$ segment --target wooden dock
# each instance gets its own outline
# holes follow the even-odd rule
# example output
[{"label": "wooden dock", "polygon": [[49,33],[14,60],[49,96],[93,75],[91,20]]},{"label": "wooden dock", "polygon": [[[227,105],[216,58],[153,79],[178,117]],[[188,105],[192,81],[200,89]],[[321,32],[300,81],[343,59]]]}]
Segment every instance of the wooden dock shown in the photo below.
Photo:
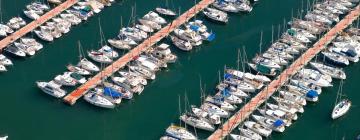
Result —
[{"label": "wooden dock", "polygon": [[31,22],[5,38],[0,41],[0,52],[6,47],[10,44],[17,40],[41,25],[54,17],[58,15],[65,10],[69,8],[78,2],[78,0],[68,0],[63,3],[52,9],[48,12],[43,15],[38,19]]},{"label": "wooden dock", "polygon": [[360,6],[357,6],[342,20],[335,26],[330,30],[317,42],[295,61],[274,80],[266,87],[246,104],[218,129],[214,133],[208,137],[208,140],[217,140],[225,138],[228,135],[242,122],[247,118],[248,118],[251,113],[262,104],[288,80],[301,69],[317,55],[321,51],[336,37],[338,33],[342,32],[345,28],[352,24],[355,19],[357,19],[360,13]]},{"label": "wooden dock", "polygon": [[101,82],[101,80],[106,78],[110,76],[121,68],[123,67],[135,57],[139,55],[159,41],[170,34],[172,31],[189,20],[193,17],[198,13],[215,1],[216,0],[201,0],[201,1],[188,10],[159,31],[150,37],[130,51],[114,62],[96,75],[94,76],[85,83],[69,94],[65,97],[63,98],[65,102],[70,104],[71,105],[75,104],[77,100],[81,97],[88,91],[92,88],[93,88]]}]

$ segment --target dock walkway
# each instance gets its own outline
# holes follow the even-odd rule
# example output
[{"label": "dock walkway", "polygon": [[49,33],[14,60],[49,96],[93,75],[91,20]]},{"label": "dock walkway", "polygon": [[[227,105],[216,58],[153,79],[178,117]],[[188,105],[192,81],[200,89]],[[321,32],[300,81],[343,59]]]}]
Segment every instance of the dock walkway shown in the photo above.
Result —
[{"label": "dock walkway", "polygon": [[69,8],[78,2],[78,0],[68,0],[66,1],[54,8],[49,11],[43,15],[38,19],[31,22],[13,33],[0,41],[0,52],[6,47],[10,44],[17,40],[41,25],[54,17],[58,15],[65,10]]},{"label": "dock walkway", "polygon": [[285,83],[291,77],[295,74],[301,69],[309,62],[321,51],[336,37],[338,33],[342,32],[345,28],[352,24],[353,21],[357,19],[360,13],[360,6],[357,6],[342,20],[335,26],[331,29],[317,42],[295,61],[273,81],[259,93],[254,97],[237,112],[233,116],[211,135],[208,138],[208,140],[217,140],[222,139],[232,132],[233,128],[234,129],[242,122],[258,107],[263,103]]},{"label": "dock walkway", "polygon": [[188,10],[159,31],[134,48],[117,60],[97,74],[90,79],[85,83],[63,98],[65,102],[70,104],[71,105],[75,104],[77,100],[81,97],[88,91],[92,88],[93,88],[101,82],[101,80],[106,78],[110,76],[121,68],[123,67],[134,58],[134,57],[139,55],[159,41],[170,34],[172,31],[189,20],[193,17],[198,13],[215,1],[216,0],[201,0],[201,1]]}]

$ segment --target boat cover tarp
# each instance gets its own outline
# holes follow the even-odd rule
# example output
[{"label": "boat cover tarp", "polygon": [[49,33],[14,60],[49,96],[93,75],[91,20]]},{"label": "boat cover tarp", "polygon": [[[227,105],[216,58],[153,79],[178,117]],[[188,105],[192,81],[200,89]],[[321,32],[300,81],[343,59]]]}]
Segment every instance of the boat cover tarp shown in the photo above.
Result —
[{"label": "boat cover tarp", "polygon": [[318,96],[318,95],[317,91],[313,90],[309,90],[306,95],[306,96],[310,98],[314,98]]},{"label": "boat cover tarp", "polygon": [[224,89],[222,92],[222,95],[225,97],[227,97],[231,95],[228,89]]},{"label": "boat cover tarp", "polygon": [[284,124],[284,122],[280,119],[279,119],[275,121],[273,125],[276,127],[278,127]]},{"label": "boat cover tarp", "polygon": [[104,95],[109,96],[115,98],[119,98],[123,95],[122,94],[113,89],[109,87],[104,87]]},{"label": "boat cover tarp", "polygon": [[190,29],[194,31],[198,31],[200,27],[195,25],[190,25]]},{"label": "boat cover tarp", "polygon": [[211,33],[207,38],[208,41],[213,41],[215,38],[215,34],[213,33]]},{"label": "boat cover tarp", "polygon": [[225,74],[224,75],[224,79],[227,79],[232,78],[232,75],[227,73]]}]

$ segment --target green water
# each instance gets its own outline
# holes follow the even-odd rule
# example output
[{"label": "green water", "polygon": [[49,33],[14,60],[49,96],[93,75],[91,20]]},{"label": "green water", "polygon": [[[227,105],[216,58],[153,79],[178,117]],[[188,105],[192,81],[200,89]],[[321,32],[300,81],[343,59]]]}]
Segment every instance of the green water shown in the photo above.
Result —
[{"label": "green water", "polygon": [[[218,80],[217,72],[225,66],[236,67],[236,50],[245,46],[248,58],[252,58],[259,50],[260,31],[264,31],[263,46],[268,46],[271,39],[271,28],[273,24],[276,31],[278,25],[283,23],[283,20],[289,21],[292,14],[302,7],[300,0],[261,0],[250,14],[231,14],[229,24],[225,25],[219,25],[205,21],[209,28],[216,33],[217,38],[214,42],[204,45],[200,48],[188,53],[181,52],[174,48],[171,49],[179,56],[178,62],[169,66],[169,69],[159,72],[156,79],[149,84],[141,96],[136,96],[134,100],[123,103],[114,110],[103,110],[90,105],[81,99],[73,106],[68,106],[61,101],[48,96],[35,87],[35,80],[50,80],[56,75],[65,71],[65,65],[69,63],[77,63],[78,55],[76,44],[79,39],[82,43],[84,50],[88,50],[92,48],[98,48],[100,39],[98,23],[100,19],[104,33],[107,38],[115,37],[120,27],[120,16],[124,19],[123,25],[127,25],[131,12],[131,6],[136,5],[136,15],[140,16],[164,3],[164,0],[139,0],[137,1],[126,1],[121,4],[119,2],[105,9],[99,14],[87,21],[72,29],[70,33],[51,43],[44,43],[44,49],[34,57],[23,59],[12,59],[16,66],[9,68],[8,72],[0,74],[0,135],[9,134],[11,140],[22,140],[26,139],[37,140],[93,140],[131,139],[135,140],[144,139],[158,139],[171,123],[178,123],[178,97],[186,94],[191,104],[199,104],[199,82],[201,77],[202,84],[206,85],[205,89],[208,94],[213,94],[213,88]],[[320,98],[320,102],[308,105],[305,109],[305,113],[290,127],[282,134],[274,134],[270,139],[341,139],[344,135],[346,139],[352,139],[359,134],[360,114],[359,104],[360,100],[359,88],[360,70],[360,65],[352,65],[346,69],[348,77],[344,85],[344,91],[353,102],[353,106],[346,116],[335,121],[330,120],[330,115],[334,102],[339,81],[334,82],[334,88],[325,88]],[[2,0],[3,21],[7,21],[13,16],[21,14],[25,5],[32,0]],[[174,0],[173,7],[178,8],[182,11],[189,8],[193,4],[193,0]],[[208,137],[209,133],[198,130],[198,135],[202,138]],[[198,15],[197,19],[203,19],[203,15]]]}]

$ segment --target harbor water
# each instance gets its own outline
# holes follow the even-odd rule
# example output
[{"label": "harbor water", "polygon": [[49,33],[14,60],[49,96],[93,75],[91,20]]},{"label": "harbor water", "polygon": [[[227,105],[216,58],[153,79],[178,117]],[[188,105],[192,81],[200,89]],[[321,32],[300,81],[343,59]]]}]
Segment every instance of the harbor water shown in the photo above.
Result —
[{"label": "harbor water", "polygon": [[[271,43],[272,37],[272,28],[274,29],[273,38],[278,38],[278,29],[283,30],[283,24],[295,16],[306,11],[307,1],[295,0],[260,0],[254,7],[252,12],[247,14],[230,14],[228,25],[221,25],[207,21],[201,13],[194,18],[204,20],[209,29],[216,34],[216,39],[212,42],[204,44],[190,52],[183,52],[172,46],[172,51],[178,55],[178,61],[174,64],[169,65],[168,69],[158,72],[156,80],[149,82],[142,94],[129,101],[125,101],[113,110],[107,110],[95,107],[81,99],[73,106],[66,105],[62,100],[51,98],[36,87],[35,82],[39,80],[49,81],[66,70],[65,66],[70,63],[75,64],[79,59],[79,52],[76,42],[80,41],[84,51],[100,48],[100,37],[99,26],[100,24],[106,38],[112,38],[116,36],[122,26],[129,26],[132,8],[136,17],[140,17],[156,7],[164,5],[166,0],[119,0],[110,7],[107,7],[101,12],[80,25],[73,27],[69,33],[50,43],[43,42],[44,48],[34,56],[25,59],[13,58],[14,66],[8,68],[8,72],[0,73],[0,136],[8,135],[10,140],[22,140],[26,139],[37,140],[142,140],[157,140],[165,133],[165,129],[172,123],[179,124],[179,106],[182,112],[188,104],[200,105],[200,81],[206,94],[213,95],[215,86],[219,78],[218,74],[226,67],[237,68],[237,53],[238,49],[245,50],[248,59],[252,58],[261,50],[265,50]],[[360,68],[360,64],[353,64],[346,68],[347,78],[344,82],[343,91],[353,104],[349,112],[345,116],[333,121],[330,116],[334,105],[337,91],[340,82],[335,80],[334,87],[324,88],[318,103],[309,103],[305,108],[305,113],[300,115],[299,119],[282,134],[273,134],[269,139],[284,140],[348,139],[353,139],[360,134],[359,126],[360,122]],[[13,16],[23,16],[22,9],[33,0],[1,0],[2,22],[6,22]],[[187,0],[169,0],[169,7],[181,12],[191,7],[197,1]],[[205,139],[211,133],[200,130],[196,130],[199,138]],[[263,34],[262,49],[259,46],[261,31]],[[185,94],[188,103],[184,103]],[[67,88],[69,92],[75,89]],[[162,41],[170,44],[169,40]],[[179,104],[179,96],[181,100]]]}]

